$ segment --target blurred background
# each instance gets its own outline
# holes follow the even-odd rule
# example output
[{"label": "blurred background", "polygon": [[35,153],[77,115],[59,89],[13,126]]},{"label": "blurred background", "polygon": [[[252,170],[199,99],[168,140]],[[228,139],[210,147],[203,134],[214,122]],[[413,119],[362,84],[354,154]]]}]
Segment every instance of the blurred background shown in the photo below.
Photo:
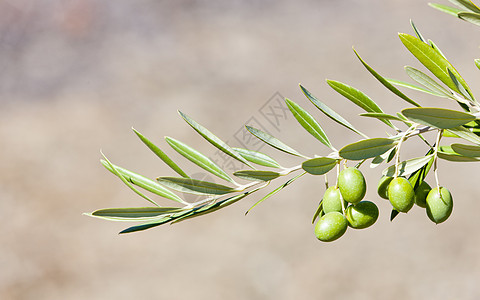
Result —
[{"label": "blurred background", "polygon": [[[382,213],[376,225],[367,230],[350,230],[338,241],[328,244],[315,240],[311,219],[325,187],[322,178],[307,175],[244,216],[244,212],[267,191],[263,191],[209,216],[128,235],[116,234],[131,224],[105,221],[81,215],[100,208],[148,205],[100,165],[100,149],[118,165],[151,177],[175,175],[135,137],[133,126],[171,155],[192,175],[201,171],[188,162],[179,159],[162,138],[173,135],[215,159],[217,151],[196,134],[176,113],[179,108],[233,146],[241,146],[239,131],[245,123],[254,122],[307,155],[328,154],[328,150],[309,135],[287,113],[272,123],[268,111],[285,96],[297,102],[317,117],[336,147],[356,141],[359,137],[330,121],[310,104],[298,87],[299,82],[369,136],[384,136],[387,129],[376,121],[356,116],[362,111],[329,89],[324,78],[340,80],[364,91],[390,114],[409,105],[386,90],[368,73],[353,54],[352,45],[368,63],[384,76],[408,81],[403,65],[419,66],[398,40],[397,32],[413,33],[409,23],[410,17],[425,36],[438,44],[479,96],[478,75],[472,60],[478,57],[478,28],[428,7],[427,1],[409,0],[285,1],[191,1],[0,0],[0,177],[0,299],[294,299],[479,299],[480,268],[478,222],[478,166],[440,162],[440,182],[451,190],[455,200],[454,213],[446,223],[435,226],[419,207],[389,223],[390,204],[376,196],[376,185],[383,166],[376,169],[363,168],[369,184],[367,198],[376,201]],[[408,91],[409,95],[426,106],[456,107],[451,103]],[[300,161],[264,146],[263,150],[288,167]],[[420,144],[407,143],[402,158],[415,157],[427,150]],[[284,182],[281,178],[268,191]]]}]

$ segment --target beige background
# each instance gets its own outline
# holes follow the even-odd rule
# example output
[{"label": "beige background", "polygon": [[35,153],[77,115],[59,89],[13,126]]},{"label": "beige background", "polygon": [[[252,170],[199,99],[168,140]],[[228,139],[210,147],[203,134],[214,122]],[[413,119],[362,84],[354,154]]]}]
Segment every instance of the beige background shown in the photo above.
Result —
[{"label": "beige background", "polygon": [[[389,223],[390,205],[376,196],[375,188],[381,169],[364,168],[369,184],[367,198],[379,203],[381,218],[370,230],[348,231],[344,237],[331,245],[316,241],[310,221],[324,188],[321,178],[304,177],[244,217],[244,213],[261,195],[252,196],[225,210],[208,216],[131,235],[116,235],[128,225],[85,217],[81,213],[107,207],[140,206],[147,204],[100,166],[100,148],[116,164],[152,177],[174,174],[148,151],[129,129],[133,126],[177,158],[161,137],[169,135],[191,144],[208,155],[216,153],[175,112],[179,108],[224,139],[232,142],[234,133],[277,92],[298,102],[318,118],[338,148],[359,138],[329,120],[308,102],[297,87],[300,82],[370,136],[383,136],[388,128],[356,116],[361,111],[330,90],[323,79],[336,79],[362,89],[390,114],[408,105],[386,90],[361,66],[350,48],[353,44],[365,60],[386,76],[407,80],[402,67],[408,64],[420,67],[401,45],[396,32],[412,32],[408,22],[411,17],[426,36],[434,40],[469,82],[478,96],[478,72],[472,62],[478,55],[478,28],[428,8],[426,0],[378,1],[172,1],[14,0],[0,2],[0,221],[0,299],[348,299],[480,299],[480,270],[478,222],[478,177],[474,165],[441,163],[440,180],[451,189],[455,199],[454,213],[447,223],[435,226],[419,207]],[[284,141],[309,155],[328,153],[327,149],[306,133],[288,116],[274,133]],[[456,107],[447,101],[409,92],[411,96],[426,105]],[[426,150],[418,144],[409,142],[402,157],[408,158]],[[288,166],[299,162],[273,150],[263,149]],[[183,160],[180,164],[191,174],[199,170]]]}]

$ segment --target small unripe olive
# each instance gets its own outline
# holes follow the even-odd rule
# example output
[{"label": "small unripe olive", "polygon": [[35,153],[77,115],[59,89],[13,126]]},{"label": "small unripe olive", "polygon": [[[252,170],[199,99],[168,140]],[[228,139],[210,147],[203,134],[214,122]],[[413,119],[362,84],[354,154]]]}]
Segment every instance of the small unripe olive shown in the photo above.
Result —
[{"label": "small unripe olive", "polygon": [[346,210],[346,216],[349,226],[356,229],[361,229],[366,228],[374,224],[378,218],[379,214],[378,208],[373,202],[367,201],[362,201],[354,205],[350,205]]},{"label": "small unripe olive", "polygon": [[317,223],[316,223],[314,232],[316,237],[320,240],[326,242],[330,242],[335,240],[339,238],[344,234],[347,229],[348,223],[344,215],[338,212],[330,212],[321,217]]},{"label": "small unripe olive", "polygon": [[361,201],[365,195],[366,191],[366,184],[365,179],[363,175],[357,168],[353,167],[349,167],[341,171],[339,175],[337,180],[339,189],[344,200],[353,204],[357,203]]},{"label": "small unripe olive", "polygon": [[426,200],[426,208],[427,216],[434,222],[438,224],[443,222],[448,219],[453,209],[453,199],[450,192],[445,187],[440,187],[440,192],[437,187],[431,190],[428,194]]},{"label": "small unripe olive", "polygon": [[402,177],[398,177],[393,179],[390,183],[388,187],[388,194],[389,200],[392,205],[397,211],[406,213],[411,209],[414,203],[414,196],[415,194],[412,186],[408,180]]},{"label": "small unripe olive", "polygon": [[388,186],[393,179],[393,177],[386,176],[382,176],[378,184],[377,191],[378,195],[383,198],[388,200]]},{"label": "small unripe olive", "polygon": [[430,185],[427,182],[423,181],[422,182],[417,188],[415,191],[415,204],[420,207],[425,208],[426,206],[426,200],[427,196],[431,189]]},{"label": "small unripe olive", "polygon": [[324,194],[322,202],[323,212],[326,214],[333,211],[342,212],[342,201],[339,189],[337,187],[333,186],[327,189]]}]

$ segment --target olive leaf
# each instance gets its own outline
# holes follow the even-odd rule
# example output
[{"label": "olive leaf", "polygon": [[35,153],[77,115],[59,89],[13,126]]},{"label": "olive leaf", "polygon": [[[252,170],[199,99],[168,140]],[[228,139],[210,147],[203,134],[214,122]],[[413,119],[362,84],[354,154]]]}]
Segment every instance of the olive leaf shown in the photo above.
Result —
[{"label": "olive leaf", "polygon": [[412,20],[410,18],[410,23],[418,39],[425,43],[426,43],[426,39],[425,39],[417,28]]},{"label": "olive leaf", "polygon": [[441,81],[450,88],[456,92],[460,92],[455,85],[451,80],[450,76],[448,75],[447,68],[450,68],[451,70],[459,80],[460,84],[471,94],[469,87],[465,81],[451,64],[445,58],[429,45],[421,41],[417,38],[407,34],[401,33],[400,32],[399,36],[402,42],[407,49],[428,69]]},{"label": "olive leaf", "polygon": [[460,126],[469,122],[476,119],[474,115],[464,112],[457,111],[448,109],[438,108],[434,108],[421,107],[417,108],[409,108],[402,110],[402,114],[410,120],[420,124],[429,126],[441,129],[451,129]]},{"label": "olive leaf", "polygon": [[394,79],[387,79],[388,81],[389,82],[394,85],[407,88],[413,90],[418,91],[432,95],[442,97],[446,97],[444,94],[440,94],[432,91],[423,87],[417,85],[402,81]]},{"label": "olive leaf", "polygon": [[300,87],[305,96],[321,111],[330,118],[339,124],[366,138],[368,138],[368,136],[367,136],[358,130],[351,124],[340,115],[326,105],[315,97],[304,87],[300,84]]},{"label": "olive leaf", "polygon": [[190,177],[174,162],[158,147],[150,141],[144,136],[139,132],[133,128],[132,129],[134,132],[147,147],[164,162],[172,169],[176,172],[181,176],[186,178]]},{"label": "olive leaf", "polygon": [[479,13],[465,12],[461,12],[457,14],[459,18],[475,25],[480,26],[480,15]]},{"label": "olive leaf", "polygon": [[462,12],[462,10],[457,8],[445,5],[433,3],[429,3],[430,6],[436,9],[446,13],[452,15],[456,17],[458,16],[458,13]]},{"label": "olive leaf", "polygon": [[428,42],[429,45],[435,50],[443,57],[446,59],[447,59],[446,57],[440,49],[433,41],[429,39]]},{"label": "olive leaf", "polygon": [[286,103],[289,109],[293,115],[302,127],[313,136],[325,145],[331,149],[335,150],[328,138],[326,134],[316,120],[307,112],[299,105],[290,99],[285,99]]},{"label": "olive leaf", "polygon": [[271,171],[255,170],[240,170],[242,171],[237,171],[233,174],[236,176],[243,179],[257,181],[270,181],[277,178],[282,175],[280,173]]},{"label": "olive leaf", "polygon": [[477,68],[480,70],[480,59],[475,59],[474,61]]},{"label": "olive leaf", "polygon": [[313,225],[318,216],[322,214],[323,212],[323,201],[320,201],[320,203],[317,208],[313,216],[312,221],[312,223]]},{"label": "olive leaf", "polygon": [[[379,106],[369,97],[361,91],[355,88],[338,81],[331,80],[327,80],[327,84],[336,91],[343,96],[351,101],[355,104],[368,112],[372,112],[383,113]],[[395,129],[395,127],[390,121],[386,120],[382,120],[382,122]]]},{"label": "olive leaf", "polygon": [[185,114],[180,111],[178,111],[184,120],[198,133],[214,146],[226,154],[237,160],[254,169],[254,167],[244,158],[233,150],[233,149],[203,126],[198,123]]},{"label": "olive leaf", "polygon": [[339,150],[339,155],[343,158],[350,160],[361,160],[375,157],[384,153],[396,145],[397,142],[395,140],[387,138],[373,138],[359,141],[345,146]]},{"label": "olive leaf", "polygon": [[[429,154],[429,155],[424,156],[407,160],[400,163],[398,169],[399,173],[396,175],[401,176],[405,176],[410,174],[420,169],[432,159],[433,159],[433,154]],[[396,166],[392,165],[384,170],[382,173],[382,175],[391,177],[395,175]]]},{"label": "olive leaf", "polygon": [[388,80],[383,77],[367,64],[360,56],[354,48],[353,50],[357,57],[368,71],[381,83],[388,89],[402,99],[411,104],[418,107],[420,106],[418,103],[411,99],[392,85]]},{"label": "olive leaf", "polygon": [[446,98],[450,98],[452,97],[452,93],[444,88],[430,77],[424,73],[417,69],[406,65],[405,70],[408,76],[414,80],[427,88],[430,92],[430,94],[437,96]]},{"label": "olive leaf", "polygon": [[480,13],[480,10],[475,4],[468,0],[448,0],[452,3],[463,9],[473,12]]},{"label": "olive leaf", "polygon": [[281,165],[272,158],[269,156],[263,153],[256,151],[246,149],[242,148],[232,148],[243,157],[249,161],[263,166],[275,168],[282,168]]},{"label": "olive leaf", "polygon": [[234,188],[210,182],[204,181],[199,180],[191,178],[167,177],[158,177],[157,180],[159,183],[172,189],[182,192],[194,194],[205,195],[221,195],[231,193],[236,191]]},{"label": "olive leaf", "polygon": [[459,80],[453,72],[448,68],[447,70],[452,81],[460,92],[461,96],[462,95],[467,99],[471,101],[474,101],[473,95],[469,94],[463,87],[459,82]]},{"label": "olive leaf", "polygon": [[452,144],[451,147],[455,152],[464,156],[471,157],[480,157],[480,146],[474,145],[469,145],[454,143],[456,144]]},{"label": "olive leaf", "polygon": [[440,148],[439,146],[438,157],[440,158],[448,161],[459,162],[473,162],[480,161],[479,159],[474,157],[466,156],[457,152],[450,146],[441,146]]},{"label": "olive leaf", "polygon": [[324,157],[319,157],[307,160],[302,163],[302,169],[309,173],[309,174],[316,175],[321,175],[326,173],[330,171],[330,170],[334,168],[338,161],[338,160],[332,158]]},{"label": "olive leaf", "polygon": [[380,113],[363,113],[359,115],[361,116],[374,118],[381,119],[385,119],[399,121],[403,122],[404,120],[396,116],[388,115],[390,114]]},{"label": "olive leaf", "polygon": [[193,163],[214,175],[229,182],[234,183],[233,179],[223,170],[209,158],[193,148],[173,138],[169,137],[164,137],[167,142],[173,149]]},{"label": "olive leaf", "polygon": [[271,135],[258,129],[254,128],[250,126],[246,126],[246,129],[252,134],[264,142],[273,147],[279,150],[292,155],[303,157],[306,157],[301,154],[295,150]]},{"label": "olive leaf", "polygon": [[136,207],[134,208],[116,208],[100,209],[93,212],[88,215],[95,217],[106,219],[114,221],[144,221],[161,216],[168,215],[179,212],[183,211],[183,208],[167,207]]},{"label": "olive leaf", "polygon": [[150,179],[138,174],[117,166],[107,162],[106,160],[101,160],[101,162],[104,167],[115,175],[119,174],[126,180],[131,183],[144,189],[157,195],[183,204],[186,203],[178,196],[158,183]]},{"label": "olive leaf", "polygon": [[[408,179],[414,190],[416,190],[424,179],[425,179],[429,172],[434,162],[434,156],[431,157],[431,158],[424,166],[417,170],[412,173],[408,178]],[[433,154],[435,149],[431,148],[430,148],[428,152],[425,154],[425,158],[426,157]]]},{"label": "olive leaf", "polygon": [[287,186],[302,176],[306,174],[306,172],[304,172],[290,179],[282,185],[272,191],[258,201],[246,211],[245,215],[247,215],[251,210],[264,201],[274,195]]}]

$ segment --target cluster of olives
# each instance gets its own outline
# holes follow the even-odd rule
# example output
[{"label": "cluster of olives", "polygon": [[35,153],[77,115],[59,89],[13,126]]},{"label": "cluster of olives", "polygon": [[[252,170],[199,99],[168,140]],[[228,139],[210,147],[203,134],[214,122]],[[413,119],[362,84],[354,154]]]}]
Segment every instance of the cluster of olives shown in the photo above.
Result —
[{"label": "cluster of olives", "polygon": [[[362,201],[366,192],[366,184],[364,176],[357,168],[349,167],[341,171],[337,179],[337,184],[328,188],[323,195],[322,204],[322,215],[315,226],[315,235],[319,240],[327,242],[333,241],[341,237],[346,231],[348,226],[355,229],[361,229],[366,228],[374,224],[378,218],[379,212],[378,208],[373,202],[367,201]],[[346,206],[345,210],[342,209]]]},{"label": "cluster of olives", "polygon": [[415,190],[407,178],[399,177],[394,178],[392,177],[383,176],[380,180],[377,191],[380,197],[389,200],[394,209],[399,212],[406,213],[412,208],[414,204],[422,208],[426,208],[426,212],[429,219],[437,224],[446,221],[451,214],[453,207],[453,199],[448,189],[444,187],[437,187],[432,189],[428,183],[423,180]]}]

